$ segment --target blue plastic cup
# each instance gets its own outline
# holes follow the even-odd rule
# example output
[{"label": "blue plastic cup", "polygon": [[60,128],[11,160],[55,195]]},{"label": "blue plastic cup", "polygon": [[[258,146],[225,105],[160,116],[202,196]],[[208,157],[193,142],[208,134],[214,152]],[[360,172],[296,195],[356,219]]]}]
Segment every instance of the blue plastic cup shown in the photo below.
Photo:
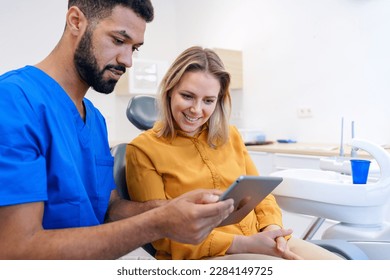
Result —
[{"label": "blue plastic cup", "polygon": [[351,162],[351,166],[352,174],[353,184],[366,184],[367,182],[368,175],[369,171],[370,162],[369,160],[355,159],[351,159],[350,162]]}]

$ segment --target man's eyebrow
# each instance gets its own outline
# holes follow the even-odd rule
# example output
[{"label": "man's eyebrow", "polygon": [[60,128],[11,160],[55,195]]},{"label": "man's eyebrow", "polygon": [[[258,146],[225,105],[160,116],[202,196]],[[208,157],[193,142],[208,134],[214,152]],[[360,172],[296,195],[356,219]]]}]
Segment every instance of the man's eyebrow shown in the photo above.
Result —
[{"label": "man's eyebrow", "polygon": [[[117,30],[119,31],[114,31],[112,32],[122,36],[126,39],[128,40],[132,40],[132,37],[124,30]],[[141,42],[135,45],[139,46],[142,46],[143,44],[143,42]]]},{"label": "man's eyebrow", "polygon": [[124,37],[127,39],[131,39],[130,40],[132,39],[130,35],[128,34],[127,33],[125,30],[119,30],[117,31],[113,31],[113,33],[115,33]]}]

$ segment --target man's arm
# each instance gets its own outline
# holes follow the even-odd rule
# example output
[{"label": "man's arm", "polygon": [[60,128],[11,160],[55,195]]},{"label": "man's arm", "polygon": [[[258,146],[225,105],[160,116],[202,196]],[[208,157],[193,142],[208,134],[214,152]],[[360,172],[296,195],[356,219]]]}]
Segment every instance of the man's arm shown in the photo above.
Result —
[{"label": "man's arm", "polygon": [[150,210],[164,205],[169,201],[165,200],[154,200],[143,202],[138,202],[127,200],[121,198],[116,190],[113,190],[111,194],[110,201],[108,209],[106,216],[106,222],[110,222],[119,220],[130,217],[135,216]]},{"label": "man's arm", "polygon": [[193,191],[170,201],[157,209],[153,209],[138,215],[118,221],[97,226],[52,230],[46,230],[42,228],[42,221],[44,206],[43,202],[31,203],[0,207],[0,259],[116,259],[137,248],[147,243],[166,237],[185,243],[197,243],[204,239],[210,232],[217,225],[233,211],[233,205],[232,200],[217,202],[218,196],[202,191]]}]

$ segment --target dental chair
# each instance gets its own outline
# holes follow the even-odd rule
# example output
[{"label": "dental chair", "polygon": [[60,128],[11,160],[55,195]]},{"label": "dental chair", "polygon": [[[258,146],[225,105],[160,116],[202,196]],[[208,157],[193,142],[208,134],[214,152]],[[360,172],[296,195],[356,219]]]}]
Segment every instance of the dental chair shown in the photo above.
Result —
[{"label": "dental chair", "polygon": [[[146,130],[152,128],[154,123],[157,119],[157,115],[156,100],[153,96],[143,95],[137,95],[132,97],[129,101],[126,111],[126,115],[129,121],[136,127],[141,130]],[[127,143],[121,143],[111,148],[111,152],[114,157],[114,177],[117,188],[118,194],[124,199],[130,200],[127,189],[126,179],[125,172],[125,156]]]},{"label": "dental chair", "polygon": [[154,96],[144,95],[136,95],[131,98],[127,106],[126,115],[129,121],[136,127],[141,130],[146,130],[152,128],[158,116],[157,104],[157,100]]},{"label": "dental chair", "polygon": [[[153,127],[154,122],[157,120],[158,112],[156,108],[156,100],[153,96],[143,95],[137,95],[130,98],[126,111],[126,115],[129,121],[136,127],[141,130],[146,130]],[[114,158],[114,178],[119,196],[124,199],[130,200],[127,188],[126,179],[126,149],[127,143],[121,143],[111,148],[111,153]],[[150,243],[142,245],[142,249],[149,255],[145,255],[141,249],[140,256],[136,259],[153,259],[156,251]]]},{"label": "dental chair", "polygon": [[[158,116],[155,97],[144,95],[138,95],[131,98],[127,107],[126,114],[130,122],[140,130],[146,130],[152,127]],[[353,244],[347,242],[343,240],[329,238],[326,240],[309,240],[309,241],[318,245],[341,256],[346,259],[367,259],[367,257],[361,249]],[[118,192],[121,197],[125,199],[131,199],[128,195],[125,172],[125,155],[127,143],[122,143],[112,147],[111,152],[114,157],[114,177]],[[144,244],[143,249],[152,256],[154,256],[156,251],[151,244]]]},{"label": "dental chair", "polygon": [[[318,243],[327,242],[327,240],[343,240],[361,249],[368,259],[383,260],[390,260],[390,213],[389,209],[390,201],[390,154],[381,147],[370,141],[354,138],[351,142],[352,149],[362,149],[372,156],[371,165],[373,167],[376,162],[380,169],[379,175],[375,172],[370,173],[367,184],[353,184],[350,165],[347,171],[345,167],[350,158],[321,158],[320,167],[323,160],[329,168],[329,162],[334,161],[333,167],[329,169],[318,170],[310,169],[290,169],[274,172],[270,175],[283,177],[283,182],[275,189],[273,193],[280,207],[286,211],[316,217],[312,225],[307,231],[305,236],[309,239],[317,232],[325,220],[331,220],[336,223],[325,229]],[[337,172],[337,166],[341,168]]]}]

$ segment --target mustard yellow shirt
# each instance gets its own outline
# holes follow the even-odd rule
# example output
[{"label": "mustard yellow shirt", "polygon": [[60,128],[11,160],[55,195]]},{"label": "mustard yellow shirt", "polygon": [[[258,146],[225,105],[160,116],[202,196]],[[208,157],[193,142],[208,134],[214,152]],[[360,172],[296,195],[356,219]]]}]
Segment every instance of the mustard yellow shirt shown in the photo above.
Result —
[{"label": "mustard yellow shirt", "polygon": [[[226,190],[239,175],[258,175],[255,165],[251,159],[238,131],[234,126],[230,126],[230,137],[227,143],[217,148],[211,148],[207,143],[207,129],[203,129],[198,135],[192,138],[179,131],[173,140],[156,137],[156,124],[154,128],[144,132],[134,139],[127,147],[126,155],[127,159],[126,178],[131,199],[137,201],[145,201],[157,199],[171,199],[191,190],[201,188]],[[163,239],[152,243],[157,251],[156,259],[199,259],[224,255],[230,246],[235,235],[253,235],[263,228],[271,224],[282,226],[281,211],[273,196],[269,195],[251,212],[238,224],[215,228],[203,242],[197,245],[184,244],[168,239]]]}]

